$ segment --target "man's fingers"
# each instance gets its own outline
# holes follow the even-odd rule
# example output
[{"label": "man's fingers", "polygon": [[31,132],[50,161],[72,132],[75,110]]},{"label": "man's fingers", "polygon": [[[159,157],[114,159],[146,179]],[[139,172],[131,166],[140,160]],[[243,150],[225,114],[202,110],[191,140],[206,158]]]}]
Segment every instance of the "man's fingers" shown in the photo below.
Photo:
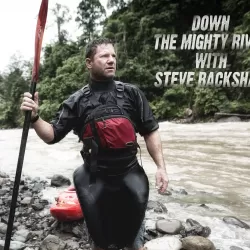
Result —
[{"label": "man's fingers", "polygon": [[26,106],[22,106],[19,108],[23,111],[34,110],[30,107]]},{"label": "man's fingers", "polygon": [[159,193],[164,193],[166,190],[168,186],[168,182],[169,182],[168,178],[166,174],[161,172],[162,171],[160,171],[156,173],[156,189],[157,189]]},{"label": "man's fingers", "polygon": [[32,111],[36,109],[36,105],[32,99],[31,102],[29,98],[26,98],[29,100],[24,101],[21,105],[20,109],[24,111],[28,111],[32,110]]},{"label": "man's fingers", "polygon": [[157,188],[159,193],[164,193],[166,190],[168,186],[168,179],[166,179],[162,177],[157,180],[156,188]]},{"label": "man's fingers", "polygon": [[33,102],[28,101],[24,101],[22,104],[22,106],[25,106],[34,108],[35,107],[35,103],[32,101]]},{"label": "man's fingers", "polygon": [[29,103],[34,103],[34,101],[28,97],[24,97],[23,100],[23,104],[24,102]]},{"label": "man's fingers", "polygon": [[35,92],[34,97],[35,104],[36,102],[38,104],[39,97],[38,92]]},{"label": "man's fingers", "polygon": [[168,182],[166,181],[164,181],[161,189],[162,192],[165,192],[167,188],[168,184]]},{"label": "man's fingers", "polygon": [[33,110],[33,108],[26,106],[21,106],[20,109],[24,111],[26,111]]},{"label": "man's fingers", "polygon": [[24,97],[32,98],[32,96],[29,92],[25,92],[24,95]]},{"label": "man's fingers", "polygon": [[161,178],[156,178],[156,188],[159,189],[163,186],[162,185]]},{"label": "man's fingers", "polygon": [[27,100],[23,101],[24,102],[20,105],[23,107],[26,107],[35,108],[36,106],[35,102],[31,100],[32,101],[28,100]]}]

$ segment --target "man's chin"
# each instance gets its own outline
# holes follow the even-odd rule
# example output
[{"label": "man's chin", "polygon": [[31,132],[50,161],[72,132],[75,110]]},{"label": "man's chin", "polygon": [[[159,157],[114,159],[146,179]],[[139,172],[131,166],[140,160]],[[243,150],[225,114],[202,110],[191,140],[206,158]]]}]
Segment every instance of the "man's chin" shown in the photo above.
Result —
[{"label": "man's chin", "polygon": [[113,79],[115,76],[115,74],[106,74],[103,76],[107,79]]},{"label": "man's chin", "polygon": [[110,72],[108,73],[106,72],[102,74],[98,73],[96,74],[92,74],[92,76],[94,79],[105,80],[111,80],[115,77],[115,73],[114,72]]}]

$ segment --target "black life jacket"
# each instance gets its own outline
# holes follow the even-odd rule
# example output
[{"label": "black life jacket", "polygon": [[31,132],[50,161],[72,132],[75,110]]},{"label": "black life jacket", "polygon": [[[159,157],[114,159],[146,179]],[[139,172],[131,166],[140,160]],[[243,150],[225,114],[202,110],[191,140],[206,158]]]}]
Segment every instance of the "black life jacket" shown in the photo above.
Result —
[{"label": "black life jacket", "polygon": [[98,163],[109,162],[112,167],[113,160],[117,165],[117,160],[127,162],[133,159],[136,159],[137,149],[139,146],[137,142],[137,138],[134,125],[126,112],[123,108],[124,100],[124,83],[115,81],[116,99],[116,104],[101,104],[89,87],[89,85],[84,86],[82,90],[86,102],[90,102],[93,108],[84,121],[81,131],[79,135],[81,141],[83,141],[83,148],[81,152],[83,159],[87,161],[92,172],[96,172],[98,167]]}]

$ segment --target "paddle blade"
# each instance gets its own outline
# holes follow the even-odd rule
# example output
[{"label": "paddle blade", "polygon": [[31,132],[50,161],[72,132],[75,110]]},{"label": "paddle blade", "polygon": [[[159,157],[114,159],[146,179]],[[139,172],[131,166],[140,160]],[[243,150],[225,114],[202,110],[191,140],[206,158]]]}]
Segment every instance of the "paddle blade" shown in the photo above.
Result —
[{"label": "paddle blade", "polygon": [[35,53],[33,69],[32,76],[32,82],[37,82],[39,74],[40,55],[41,51],[43,36],[45,28],[47,18],[48,6],[48,0],[42,0],[38,17],[36,29],[35,38]]}]

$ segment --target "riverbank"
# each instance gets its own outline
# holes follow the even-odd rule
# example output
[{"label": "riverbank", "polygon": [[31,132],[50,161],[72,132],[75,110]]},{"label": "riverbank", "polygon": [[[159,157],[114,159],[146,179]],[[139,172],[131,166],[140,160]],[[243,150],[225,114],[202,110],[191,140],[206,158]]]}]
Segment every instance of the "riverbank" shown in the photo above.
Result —
[{"label": "riverbank", "polygon": [[211,116],[203,118],[192,118],[194,117],[183,118],[177,119],[179,118],[173,118],[175,119],[160,121],[162,122],[166,121],[179,124],[201,124],[208,123],[212,123],[235,122],[250,122],[250,120],[247,116],[247,118],[241,118],[239,114],[239,116],[231,114],[231,117],[230,114],[224,114],[226,115],[216,116]]},{"label": "riverbank", "polygon": [[[223,117],[209,116],[208,116],[200,118],[195,118],[191,116],[189,117],[175,118],[158,120],[159,123],[164,122],[169,122],[179,124],[202,124],[207,123],[226,122],[250,122],[250,120],[247,116],[247,118],[240,118],[240,114],[239,116],[235,115],[230,116],[230,114],[228,114]],[[13,128],[2,126],[0,126],[0,130],[11,129],[20,129],[23,127],[17,127]]]},{"label": "riverbank", "polygon": [[[70,222],[61,222],[52,217],[49,211],[51,205],[55,203],[50,200],[54,199],[45,199],[43,193],[48,188],[55,187],[55,181],[58,182],[56,186],[65,189],[71,184],[69,178],[58,175],[52,177],[51,181],[43,180],[39,178],[31,178],[28,176],[24,176],[20,184],[19,194],[16,209],[11,248],[17,250],[21,249],[30,250],[60,250],[91,249],[91,243],[86,226],[83,219],[78,221]],[[165,250],[194,250],[213,250],[218,249],[209,237],[214,229],[204,225],[189,217],[182,221],[172,217],[168,210],[167,206],[156,200],[150,200],[147,207],[144,238],[145,244],[148,250],[154,249]],[[7,227],[9,208],[11,201],[13,184],[14,178],[5,173],[0,172],[0,249],[3,249],[4,241]],[[222,218],[222,223],[224,223],[249,230],[250,226],[235,217],[227,216]],[[171,189],[165,193],[166,196],[183,195],[188,195],[185,190]],[[232,245],[229,250],[246,250],[238,246]],[[196,204],[201,209],[211,209],[205,204]],[[250,248],[250,240],[248,246]]]}]

